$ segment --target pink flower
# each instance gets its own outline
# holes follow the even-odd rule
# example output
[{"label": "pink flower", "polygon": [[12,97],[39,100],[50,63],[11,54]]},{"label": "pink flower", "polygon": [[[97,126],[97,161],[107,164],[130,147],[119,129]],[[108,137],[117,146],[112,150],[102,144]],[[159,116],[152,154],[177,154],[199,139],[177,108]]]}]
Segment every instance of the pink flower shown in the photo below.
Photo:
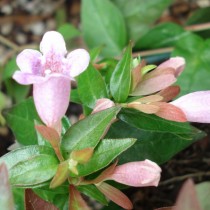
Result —
[{"label": "pink flower", "polygon": [[[27,49],[21,52],[17,57],[17,64],[21,70],[14,73],[13,78],[19,83],[24,85],[33,84],[33,95],[36,108],[39,115],[42,120],[47,126],[57,128],[60,126],[61,119],[64,115],[68,107],[69,102],[70,90],[71,88],[70,83],[71,79],[76,76],[83,72],[87,67],[89,63],[90,58],[88,52],[83,49],[79,49],[75,50],[68,54],[66,48],[64,40],[61,34],[54,31],[50,31],[45,34],[40,44],[40,49],[41,53],[36,50]],[[68,55],[65,57],[66,53]]]},{"label": "pink flower", "polygon": [[140,161],[127,163],[116,167],[113,173],[112,173],[105,179],[108,180],[113,180],[120,183],[130,186],[138,187],[149,186],[157,186],[159,182],[160,178],[161,168],[155,163],[149,160],[144,160],[146,161]]},{"label": "pink flower", "polygon": [[183,96],[177,99],[170,103],[171,104],[181,109],[184,113],[188,121],[191,122],[210,123],[210,91],[198,91]]},{"label": "pink flower", "polygon": [[175,58],[171,58],[158,66],[155,70],[149,72],[143,75],[133,91],[130,95],[134,96],[147,95],[160,91],[168,87],[174,83],[176,82],[176,77],[180,75],[183,70],[184,70],[185,62],[184,58],[180,57],[173,57]]}]

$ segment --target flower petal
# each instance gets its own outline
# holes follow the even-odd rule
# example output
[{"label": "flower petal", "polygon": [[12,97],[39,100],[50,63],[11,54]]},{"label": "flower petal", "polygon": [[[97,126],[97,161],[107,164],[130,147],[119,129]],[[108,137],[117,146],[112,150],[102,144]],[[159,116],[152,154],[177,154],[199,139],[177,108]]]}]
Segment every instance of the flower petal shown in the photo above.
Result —
[{"label": "flower petal", "polygon": [[70,71],[70,75],[71,77],[75,77],[81,73],[88,67],[90,59],[89,53],[86,50],[82,49],[78,49],[73,51],[67,55],[67,69],[71,70]]},{"label": "flower petal", "polygon": [[136,187],[147,186],[157,186],[159,182],[160,178],[161,168],[155,163],[149,160],[144,160],[146,161],[140,161],[127,163],[116,167],[114,173],[107,178],[107,180],[113,180],[120,183],[127,185]]},{"label": "flower petal", "polygon": [[130,95],[134,96],[145,95],[151,94],[161,90],[169,86],[175,82],[176,80],[175,76],[172,74],[162,74],[164,75],[156,76],[156,77],[145,80],[139,83],[135,89]]},{"label": "flower petal", "polygon": [[12,78],[17,82],[23,85],[27,85],[32,84],[40,83],[46,80],[45,79],[45,78],[41,76],[38,76],[30,73],[20,72],[22,71],[17,71],[13,74]]},{"label": "flower petal", "polygon": [[25,49],[18,55],[16,60],[17,64],[21,71],[27,73],[31,73],[35,75],[41,75],[42,67],[41,60],[42,54],[36,50],[29,49]]},{"label": "flower petal", "polygon": [[33,94],[34,98],[35,106],[39,115],[42,120],[47,126],[52,127],[56,129],[59,122],[63,116],[64,116],[69,104],[70,87],[70,83],[69,78],[58,75],[50,75],[45,82],[37,84],[34,84],[33,89]]},{"label": "flower petal", "polygon": [[159,107],[158,113],[157,111],[155,114],[156,115],[167,120],[169,120],[179,122],[186,122],[187,120],[187,119],[183,111],[179,108],[169,103],[161,102],[156,102],[154,103],[153,104]]},{"label": "flower petal", "polygon": [[45,55],[53,51],[54,52],[56,52],[56,54],[59,54],[64,56],[67,52],[65,42],[63,36],[59,33],[55,31],[50,31],[45,33],[40,44],[40,51]]},{"label": "flower petal", "polygon": [[198,91],[183,96],[172,102],[170,103],[173,104],[175,106],[179,107],[185,114],[188,121],[192,122],[209,123],[210,123],[210,91]]},{"label": "flower petal", "polygon": [[182,57],[173,57],[168,60],[164,62],[157,67],[158,69],[163,68],[170,68],[170,67],[175,69],[176,71],[175,76],[176,74],[176,77],[180,75],[184,69],[185,65],[185,59]]}]

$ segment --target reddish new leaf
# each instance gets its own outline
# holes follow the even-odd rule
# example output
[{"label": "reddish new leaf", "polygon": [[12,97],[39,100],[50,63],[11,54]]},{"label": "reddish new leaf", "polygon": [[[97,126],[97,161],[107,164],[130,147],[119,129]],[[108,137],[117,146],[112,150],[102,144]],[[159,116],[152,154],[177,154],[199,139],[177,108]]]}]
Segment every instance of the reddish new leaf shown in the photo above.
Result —
[{"label": "reddish new leaf", "polygon": [[159,111],[154,114],[162,118],[173,121],[180,122],[186,122],[187,120],[187,119],[183,111],[177,107],[171,104],[163,102],[154,102],[153,104],[159,107]]},{"label": "reddish new leaf", "polygon": [[58,133],[55,129],[42,125],[36,125],[35,127],[38,132],[48,141],[49,141],[53,148],[59,160],[62,161],[64,160],[61,153],[60,148],[60,137]]},{"label": "reddish new leaf", "polygon": [[170,86],[162,90],[158,93],[157,94],[163,97],[163,100],[162,101],[166,102],[170,101],[178,95],[180,91],[180,87],[178,86]]},{"label": "reddish new leaf", "polygon": [[104,194],[104,195],[118,205],[125,209],[133,209],[133,205],[127,196],[121,192],[121,191],[116,188],[115,188],[112,186],[104,182],[101,183],[95,186]]},{"label": "reddish new leaf", "polygon": [[82,197],[79,191],[72,185],[71,184],[69,188],[70,192],[70,197],[69,202],[70,200],[69,206],[69,210],[91,210],[87,205],[83,198]]},{"label": "reddish new leaf", "polygon": [[57,207],[50,203],[42,199],[34,193],[32,189],[26,189],[25,192],[25,210],[60,210]]},{"label": "reddish new leaf", "polygon": [[149,114],[153,114],[158,112],[159,110],[159,106],[152,104],[142,104],[138,102],[134,102],[127,104],[128,109],[129,108],[133,108],[145,113]]}]

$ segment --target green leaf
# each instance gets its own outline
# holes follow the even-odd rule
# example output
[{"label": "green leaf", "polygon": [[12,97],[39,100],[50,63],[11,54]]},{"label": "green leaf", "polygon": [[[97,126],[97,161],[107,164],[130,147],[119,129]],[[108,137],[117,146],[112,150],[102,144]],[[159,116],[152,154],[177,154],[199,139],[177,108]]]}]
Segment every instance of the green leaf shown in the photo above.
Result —
[{"label": "green leaf", "polygon": [[185,69],[181,75],[178,79],[177,83],[181,88],[181,95],[188,94],[186,93],[202,90],[209,90],[210,86],[208,78],[210,77],[210,58],[209,60],[210,54],[210,39],[204,40],[200,37],[194,34],[189,33],[188,36],[185,36],[178,41],[176,45],[175,49],[172,54],[172,56],[180,56],[184,57],[186,61],[186,65]]},{"label": "green leaf", "polygon": [[114,72],[112,74],[110,81],[110,90],[112,95],[116,102],[125,102],[128,96],[130,91],[131,81],[131,70],[132,54],[131,56],[132,50],[131,43],[130,43],[127,48],[122,58],[118,63],[115,68]]},{"label": "green leaf", "polygon": [[201,206],[202,210],[209,210],[210,206],[210,202],[209,198],[210,194],[210,182],[202,182],[204,183],[196,184],[196,191],[199,202]]},{"label": "green leaf", "polygon": [[172,0],[157,0],[153,1],[137,0],[133,1],[121,0],[112,0],[120,10],[123,13],[129,33],[129,39],[136,41],[144,34],[145,34],[149,29],[162,14],[165,9],[172,3]]},{"label": "green leaf", "polygon": [[119,111],[121,109],[118,107],[112,107],[114,108],[107,109],[103,111],[90,115],[84,119],[71,126],[64,136],[61,143],[61,148],[63,151],[65,157],[68,158],[70,153],[74,150],[79,150],[90,147],[95,147],[108,127],[109,127],[111,122]]},{"label": "green leaf", "polygon": [[108,97],[106,87],[106,85],[100,73],[90,64],[86,70],[87,71],[85,71],[77,77],[78,87],[78,91],[80,100],[84,103],[83,104],[91,108],[94,108],[95,104],[97,99],[103,98],[107,98]]},{"label": "green leaf", "polygon": [[10,181],[12,185],[21,186],[36,185],[44,182],[48,180],[53,177],[54,173],[55,174],[58,163],[57,157],[55,156],[54,152],[50,147],[34,145],[35,146],[29,146],[23,147],[8,153],[0,158],[0,163],[5,162],[7,166],[9,171]]},{"label": "green leaf", "polygon": [[91,49],[89,53],[90,53],[90,59],[91,61],[95,61],[97,57],[98,57],[102,50],[104,46],[98,46],[100,47],[96,47],[92,49]]},{"label": "green leaf", "polygon": [[82,104],[82,103],[79,96],[78,89],[72,89],[71,92],[70,97],[70,101],[78,104]]},{"label": "green leaf", "polygon": [[[178,129],[178,132],[172,130],[173,124],[169,121],[165,123],[157,120],[150,118],[144,117],[144,115],[141,115],[133,120],[135,120],[134,124],[127,120],[123,122],[120,120],[113,124],[110,128],[105,138],[123,138],[130,137],[138,139],[135,144],[121,155],[120,154],[119,160],[120,164],[133,161],[138,161],[148,159],[153,161],[159,164],[161,164],[169,160],[176,154],[197,140],[204,137],[204,133],[196,129],[192,129],[190,134],[190,129],[178,127],[174,125],[174,130]],[[135,111],[134,114],[130,115],[131,121],[134,116],[139,114]],[[139,117],[140,124],[135,124]],[[186,126],[182,123],[181,123],[183,127]],[[167,132],[167,127],[169,129]]]},{"label": "green leaf", "polygon": [[135,46],[135,48],[143,50],[144,49],[151,49],[164,47],[173,46],[176,42],[178,40],[187,34],[188,34],[182,27],[176,24],[172,23],[163,23],[156,26],[150,30],[138,40]]},{"label": "green leaf", "polygon": [[107,201],[105,196],[101,193],[95,185],[82,185],[77,187],[78,191],[79,191],[86,195],[87,196],[92,198],[96,200],[102,204],[104,205],[108,205],[108,201]]},{"label": "green leaf", "polygon": [[18,142],[24,145],[28,145],[35,144],[37,143],[37,139],[36,132],[34,126],[34,121],[41,122],[40,118],[38,117],[34,104],[32,97],[14,106],[6,111],[5,116],[7,122],[9,126],[12,130]]},{"label": "green leaf", "polygon": [[[92,48],[103,45],[106,46],[102,50],[102,54],[108,57],[112,56],[119,55],[124,46],[126,45],[127,39],[126,29],[123,17],[119,9],[109,0],[102,1],[94,0],[83,0],[82,3],[81,15],[82,23],[82,27],[84,39],[88,46]],[[114,19],[113,17],[114,14]]]},{"label": "green leaf", "polygon": [[18,66],[16,64],[16,57],[14,57],[10,59],[5,66],[2,77],[3,82],[4,81],[11,78],[14,73],[18,68]]},{"label": "green leaf", "polygon": [[79,174],[79,176],[85,176],[95,172],[105,167],[111,163],[117,156],[126,150],[130,147],[135,143],[136,139],[130,138],[126,138],[124,139],[105,139],[101,140],[99,144],[96,148],[92,157],[89,162],[88,162],[85,164],[81,164],[77,167]]},{"label": "green leaf", "polygon": [[66,23],[62,25],[58,28],[57,32],[58,31],[60,33],[61,33],[65,40],[68,40],[76,37],[80,35],[80,31],[75,28],[72,24]]}]

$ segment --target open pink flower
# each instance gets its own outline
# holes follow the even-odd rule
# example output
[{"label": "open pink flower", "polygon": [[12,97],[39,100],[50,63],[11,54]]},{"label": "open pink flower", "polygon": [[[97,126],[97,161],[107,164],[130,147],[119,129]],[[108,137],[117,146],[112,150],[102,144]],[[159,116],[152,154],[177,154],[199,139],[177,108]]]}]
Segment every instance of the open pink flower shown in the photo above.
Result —
[{"label": "open pink flower", "polygon": [[171,58],[158,66],[155,70],[149,72],[143,75],[142,76],[139,82],[136,86],[135,88],[130,95],[133,96],[147,95],[155,93],[164,89],[176,82],[176,79],[181,73],[184,70],[185,62],[184,58],[180,57],[173,57],[175,58]]},{"label": "open pink flower", "polygon": [[155,163],[149,160],[144,160],[146,161],[140,161],[127,163],[116,167],[113,173],[109,175],[106,179],[107,180],[113,180],[120,183],[130,186],[138,187],[149,186],[157,186],[159,182],[160,178],[161,168]]},{"label": "open pink flower", "polygon": [[[52,127],[58,128],[60,124],[61,119],[65,113],[67,109],[69,102],[69,98],[71,86],[70,85],[70,80],[84,71],[87,67],[89,63],[90,58],[88,52],[83,49],[79,49],[75,50],[68,54],[66,48],[64,40],[61,34],[54,31],[50,31],[45,34],[40,44],[40,49],[41,53],[36,50],[27,49],[21,52],[17,57],[17,64],[21,70],[14,73],[13,78],[19,83],[24,85],[33,84],[33,95],[36,108],[39,115],[42,120],[47,126]],[[68,55],[65,57],[66,53]]]}]

